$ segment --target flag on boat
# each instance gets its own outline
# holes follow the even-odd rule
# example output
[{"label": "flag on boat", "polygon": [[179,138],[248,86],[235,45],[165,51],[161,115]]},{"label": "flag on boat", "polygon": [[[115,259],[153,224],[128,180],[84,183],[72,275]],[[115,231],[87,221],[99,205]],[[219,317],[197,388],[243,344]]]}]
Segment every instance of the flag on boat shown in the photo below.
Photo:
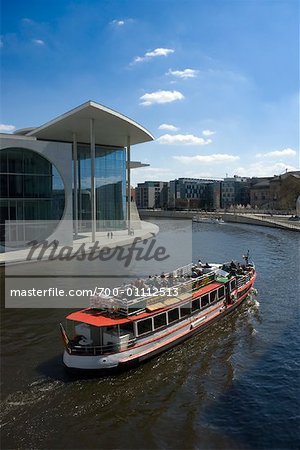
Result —
[{"label": "flag on boat", "polygon": [[60,322],[60,328],[63,339],[66,347],[68,347],[69,343],[70,342],[65,330],[62,324]]}]

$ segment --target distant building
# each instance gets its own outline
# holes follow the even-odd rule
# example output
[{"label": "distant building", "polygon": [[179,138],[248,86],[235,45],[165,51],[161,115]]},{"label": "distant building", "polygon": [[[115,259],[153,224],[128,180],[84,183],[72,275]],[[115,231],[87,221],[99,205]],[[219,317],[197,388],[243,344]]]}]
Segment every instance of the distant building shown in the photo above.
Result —
[{"label": "distant building", "polygon": [[220,207],[220,183],[219,181],[203,179],[185,178],[178,178],[180,179],[171,180],[169,190],[169,208],[184,209],[216,209]]},{"label": "distant building", "polygon": [[281,210],[294,209],[297,198],[300,193],[300,171],[294,171],[292,172],[288,172],[278,176],[270,177],[263,179],[257,179],[258,182],[254,183],[250,189],[250,205],[255,208]]},{"label": "distant building", "polygon": [[299,195],[296,202],[296,213],[299,217],[300,215],[300,195]]},{"label": "distant building", "polygon": [[168,201],[168,186],[169,186],[168,182],[156,181],[146,181],[143,183],[138,183],[138,184],[135,190],[136,200],[137,207],[141,209],[158,208],[163,208],[167,207]]},{"label": "distant building", "polygon": [[267,208],[269,207],[270,199],[270,183],[271,177],[267,178],[262,178],[258,179],[250,189],[250,204],[252,208]]},{"label": "distant building", "polygon": [[250,201],[250,179],[245,177],[240,177],[235,175],[234,177],[230,178],[225,178],[221,183],[221,208],[227,208],[231,206],[237,205],[241,205],[246,206]]},{"label": "distant building", "polygon": [[131,201],[136,201],[136,192],[134,187],[132,186],[130,187],[131,197]]},{"label": "distant building", "polygon": [[278,176],[274,177],[270,182],[270,208],[283,210],[288,209],[295,209],[295,205],[298,197],[300,193],[300,171],[295,171],[293,172],[288,172]]}]

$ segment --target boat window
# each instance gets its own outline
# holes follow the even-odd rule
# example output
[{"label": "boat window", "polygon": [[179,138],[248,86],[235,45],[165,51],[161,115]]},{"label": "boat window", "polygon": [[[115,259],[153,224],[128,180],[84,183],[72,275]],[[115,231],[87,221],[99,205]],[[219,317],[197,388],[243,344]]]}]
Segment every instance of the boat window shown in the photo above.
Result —
[{"label": "boat window", "polygon": [[216,300],[217,296],[217,292],[216,290],[210,293],[210,303],[212,303]]},{"label": "boat window", "polygon": [[190,303],[187,303],[181,306],[180,307],[180,316],[181,318],[189,315],[191,311]]},{"label": "boat window", "polygon": [[151,331],[152,331],[152,318],[148,318],[137,322],[138,334],[139,335],[147,333]]},{"label": "boat window", "polygon": [[101,329],[98,327],[94,326],[90,326],[91,335],[91,339],[94,345],[98,345],[98,347],[101,343],[101,337],[100,339]]},{"label": "boat window", "polygon": [[223,286],[219,288],[218,291],[218,295],[219,299],[223,297],[224,297],[225,293],[225,291],[224,286]]},{"label": "boat window", "polygon": [[231,290],[235,289],[236,285],[236,281],[235,278],[232,282],[231,280],[230,286],[230,290]]},{"label": "boat window", "polygon": [[201,296],[201,306],[202,308],[208,305],[209,301],[209,297],[207,293],[206,296],[205,294],[202,298]]},{"label": "boat window", "polygon": [[77,323],[75,326],[75,338],[78,337],[83,338],[88,341],[91,341],[91,327],[89,324],[83,323]]},{"label": "boat window", "polygon": [[200,299],[198,298],[192,301],[192,311],[195,311],[200,309]]},{"label": "boat window", "polygon": [[173,309],[169,311],[168,312],[168,322],[171,323],[178,320],[179,318],[179,310],[180,309],[177,308]]},{"label": "boat window", "polygon": [[67,334],[70,338],[74,338],[75,334],[75,324],[77,325],[78,323],[71,320],[66,320],[65,327]]},{"label": "boat window", "polygon": [[160,314],[154,317],[154,328],[156,329],[164,326],[167,325],[167,320],[166,313],[162,313],[164,314]]},{"label": "boat window", "polygon": [[129,334],[133,335],[134,334],[133,323],[131,322],[128,323],[120,324],[120,335],[124,335]]}]

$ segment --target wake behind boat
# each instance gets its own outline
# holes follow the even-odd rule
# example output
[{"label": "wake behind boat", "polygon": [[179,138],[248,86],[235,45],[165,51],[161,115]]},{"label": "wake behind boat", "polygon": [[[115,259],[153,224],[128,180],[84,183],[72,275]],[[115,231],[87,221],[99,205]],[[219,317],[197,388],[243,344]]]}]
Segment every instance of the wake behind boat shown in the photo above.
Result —
[{"label": "wake behind boat", "polygon": [[256,276],[255,264],[249,263],[247,255],[244,266],[234,262],[222,264],[190,264],[158,277],[150,277],[146,280],[136,280],[130,285],[112,289],[113,295],[100,295],[93,297],[89,308],[69,314],[66,319],[66,329],[60,324],[65,347],[63,358],[64,365],[69,369],[98,370],[119,368],[144,361],[178,344],[198,332],[202,331],[240,306],[252,289]]}]

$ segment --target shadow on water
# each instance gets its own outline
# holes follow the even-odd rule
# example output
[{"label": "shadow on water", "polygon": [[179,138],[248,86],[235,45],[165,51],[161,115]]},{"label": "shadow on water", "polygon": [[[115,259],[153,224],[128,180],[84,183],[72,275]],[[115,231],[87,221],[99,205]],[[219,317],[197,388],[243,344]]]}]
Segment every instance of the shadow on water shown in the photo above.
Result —
[{"label": "shadow on water", "polygon": [[62,362],[62,356],[61,354],[45,361],[40,364],[36,367],[36,371],[45,378],[66,383],[74,381],[74,379],[65,369]]}]

